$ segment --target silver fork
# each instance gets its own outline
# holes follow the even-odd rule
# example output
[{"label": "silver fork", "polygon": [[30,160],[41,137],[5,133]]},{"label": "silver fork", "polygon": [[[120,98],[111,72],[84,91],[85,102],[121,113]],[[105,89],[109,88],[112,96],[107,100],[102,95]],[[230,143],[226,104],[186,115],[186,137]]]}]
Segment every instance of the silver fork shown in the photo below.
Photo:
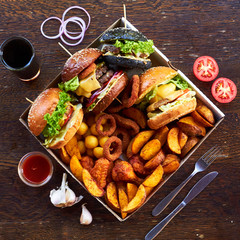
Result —
[{"label": "silver fork", "polygon": [[156,216],[160,214],[169,204],[175,197],[180,191],[190,180],[196,173],[201,172],[207,169],[208,166],[218,157],[220,152],[221,152],[221,148],[217,146],[215,146],[210,149],[202,156],[201,156],[195,164],[195,166],[194,170],[186,180],[184,181],[170,193],[153,209],[152,214],[154,216]]}]

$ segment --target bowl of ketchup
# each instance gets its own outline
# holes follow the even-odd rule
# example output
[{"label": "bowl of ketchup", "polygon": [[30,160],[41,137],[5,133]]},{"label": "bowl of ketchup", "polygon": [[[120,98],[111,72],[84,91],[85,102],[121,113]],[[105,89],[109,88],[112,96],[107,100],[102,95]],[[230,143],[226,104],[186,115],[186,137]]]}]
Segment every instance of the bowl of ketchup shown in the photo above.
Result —
[{"label": "bowl of ketchup", "polygon": [[18,174],[20,178],[23,182],[29,186],[35,187],[39,187],[45,184],[51,179],[53,172],[53,165],[51,159],[46,155],[40,152],[29,152],[20,159],[18,166]]}]

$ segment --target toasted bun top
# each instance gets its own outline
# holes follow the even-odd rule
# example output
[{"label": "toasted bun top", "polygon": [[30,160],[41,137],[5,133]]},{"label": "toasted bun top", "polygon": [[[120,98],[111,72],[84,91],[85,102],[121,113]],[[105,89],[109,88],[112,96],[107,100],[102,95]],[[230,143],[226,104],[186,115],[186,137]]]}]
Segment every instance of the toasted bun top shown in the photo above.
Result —
[{"label": "toasted bun top", "polygon": [[143,99],[146,94],[150,92],[153,88],[163,82],[171,79],[177,75],[177,72],[171,68],[170,67],[160,66],[158,67],[154,67],[149,69],[143,73],[140,77],[140,84],[139,97],[137,101],[138,102],[140,102],[142,98]]},{"label": "toasted bun top", "polygon": [[124,72],[114,85],[113,85],[109,91],[96,105],[93,110],[94,113],[98,113],[104,111],[123,90],[126,86],[128,82],[128,77],[126,73]]},{"label": "toasted bun top", "polygon": [[43,130],[47,124],[47,120],[44,120],[44,115],[48,113],[51,115],[54,111],[59,101],[59,93],[61,90],[57,88],[51,88],[42,92],[37,98],[32,105],[29,112],[28,117],[28,125],[32,133],[37,136],[40,135]]},{"label": "toasted bun top", "polygon": [[64,82],[66,82],[70,80],[76,76],[87,67],[91,64],[96,61],[97,58],[101,56],[101,54],[102,54],[100,50],[95,48],[87,48],[79,51],[72,55],[66,62],[63,68],[62,75],[61,75],[63,83]]}]

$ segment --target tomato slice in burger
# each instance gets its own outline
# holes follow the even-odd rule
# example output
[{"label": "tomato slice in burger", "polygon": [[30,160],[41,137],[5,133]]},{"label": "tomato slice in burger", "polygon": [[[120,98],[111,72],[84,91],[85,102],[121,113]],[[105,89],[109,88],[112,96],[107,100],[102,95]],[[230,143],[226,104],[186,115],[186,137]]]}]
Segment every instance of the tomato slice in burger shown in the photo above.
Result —
[{"label": "tomato slice in burger", "polygon": [[219,68],[217,63],[216,62],[212,57],[208,56],[202,56],[198,58],[197,58],[193,66],[193,70],[194,74],[199,80],[204,81],[210,81],[214,80],[217,76],[219,72]]},{"label": "tomato slice in burger", "polygon": [[228,103],[230,102],[236,97],[237,93],[237,88],[234,82],[227,78],[218,78],[213,84],[211,90],[213,96],[218,102],[223,103]]}]

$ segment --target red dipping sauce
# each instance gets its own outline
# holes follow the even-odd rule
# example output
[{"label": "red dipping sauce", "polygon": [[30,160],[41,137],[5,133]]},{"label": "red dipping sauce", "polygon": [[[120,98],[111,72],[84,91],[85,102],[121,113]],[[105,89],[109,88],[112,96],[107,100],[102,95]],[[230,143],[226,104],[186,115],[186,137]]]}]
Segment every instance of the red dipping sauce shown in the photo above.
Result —
[{"label": "red dipping sauce", "polygon": [[30,186],[36,187],[41,186],[47,183],[50,179],[52,175],[53,171],[53,166],[51,160],[44,154],[40,152],[31,152],[23,156],[19,163],[18,168],[18,172],[19,176],[24,183]]}]

